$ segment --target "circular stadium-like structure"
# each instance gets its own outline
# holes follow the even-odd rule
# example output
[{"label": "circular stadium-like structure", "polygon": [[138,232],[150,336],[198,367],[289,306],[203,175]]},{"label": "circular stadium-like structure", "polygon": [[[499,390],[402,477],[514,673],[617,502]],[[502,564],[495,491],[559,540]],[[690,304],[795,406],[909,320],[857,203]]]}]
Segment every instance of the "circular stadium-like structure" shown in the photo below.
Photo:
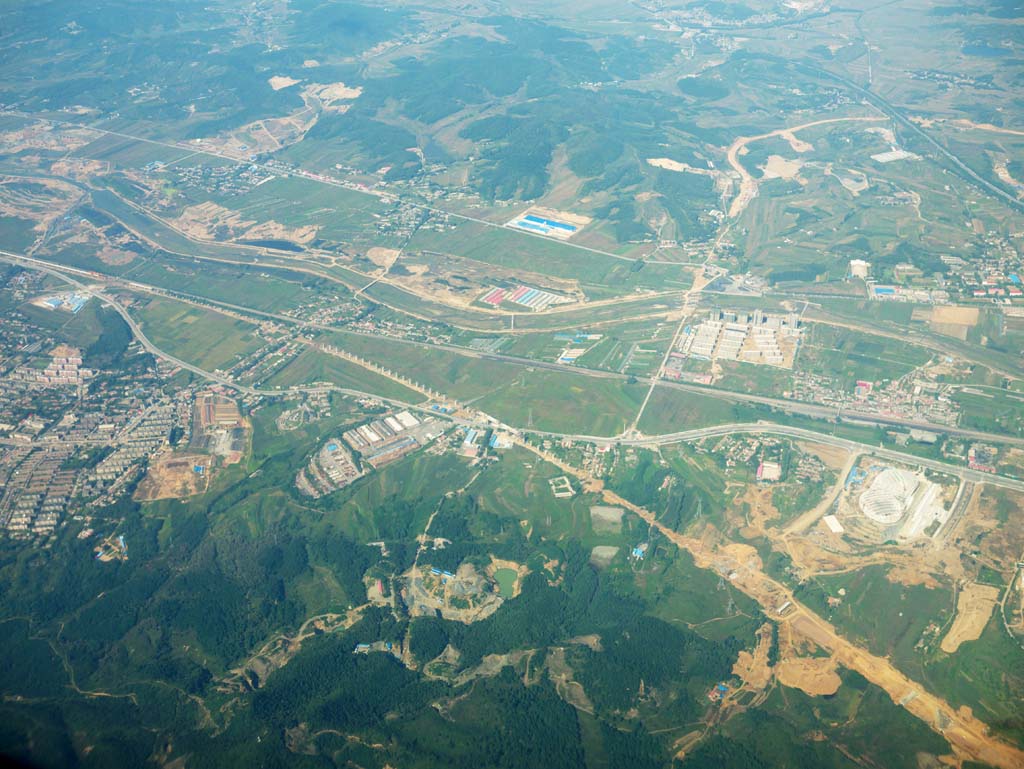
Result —
[{"label": "circular stadium-like structure", "polygon": [[869,488],[860,496],[859,505],[862,512],[871,520],[884,525],[890,525],[899,521],[908,510],[914,495],[919,485],[919,479],[911,472],[888,467],[876,477]]}]

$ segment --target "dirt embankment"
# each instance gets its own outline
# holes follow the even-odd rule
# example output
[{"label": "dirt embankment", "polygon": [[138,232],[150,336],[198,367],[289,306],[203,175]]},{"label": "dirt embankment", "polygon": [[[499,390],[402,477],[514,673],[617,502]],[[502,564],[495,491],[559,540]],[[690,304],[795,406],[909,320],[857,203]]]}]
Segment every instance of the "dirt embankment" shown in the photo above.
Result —
[{"label": "dirt embankment", "polygon": [[780,683],[786,686],[799,689],[812,696],[822,696],[834,694],[839,688],[842,682],[838,674],[836,661],[830,657],[802,657],[782,660],[775,667],[776,676]]},{"label": "dirt embankment", "polygon": [[755,690],[762,690],[770,683],[773,673],[773,669],[768,663],[769,654],[772,642],[772,623],[764,623],[757,632],[758,643],[752,653],[745,650],[740,651],[732,672],[742,680],[745,687]]},{"label": "dirt embankment", "polygon": [[[832,682],[825,665],[840,665],[859,673],[886,692],[890,698],[944,737],[959,755],[1007,769],[1024,768],[1024,751],[1003,741],[991,734],[989,726],[967,712],[953,708],[948,702],[930,692],[894,667],[890,661],[857,646],[838,633],[834,627],[798,602],[787,588],[762,572],[759,558],[736,560],[737,551],[727,553],[725,548],[707,546],[704,540],[680,534],[658,522],[652,512],[629,501],[607,489],[601,491],[606,503],[622,506],[636,514],[667,539],[690,552],[697,567],[729,573],[731,584],[758,602],[770,616],[779,616],[781,607],[786,606],[785,615],[778,620],[796,635],[810,641],[832,656],[825,662],[800,663],[795,670],[784,671],[783,676],[794,675],[793,681],[822,690]],[[555,463],[584,482],[590,477],[587,473],[556,459]],[[549,455],[525,442],[519,444],[545,458]]]},{"label": "dirt embankment", "polygon": [[975,583],[965,586],[958,595],[956,616],[952,625],[941,643],[941,650],[947,653],[955,653],[964,642],[977,640],[983,631],[999,598],[1000,591],[997,587]]},{"label": "dirt embankment", "polygon": [[794,132],[821,125],[849,121],[864,121],[873,122],[887,120],[885,117],[866,117],[833,118],[811,122],[788,128],[780,129],[761,135],[737,138],[727,150],[727,161],[740,178],[739,191],[732,201],[728,211],[730,219],[737,217],[757,194],[758,182],[739,160],[740,156],[746,153],[747,144],[773,137],[779,137],[787,140],[795,152],[802,153],[813,149],[812,145],[797,138]]}]

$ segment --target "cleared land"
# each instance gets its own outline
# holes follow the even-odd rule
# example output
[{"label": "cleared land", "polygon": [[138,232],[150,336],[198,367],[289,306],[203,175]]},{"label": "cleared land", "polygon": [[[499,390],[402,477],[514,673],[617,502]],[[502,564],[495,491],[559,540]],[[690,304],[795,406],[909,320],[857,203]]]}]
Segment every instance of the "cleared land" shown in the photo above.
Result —
[{"label": "cleared land", "polygon": [[953,624],[941,643],[941,648],[944,652],[952,654],[958,650],[963,643],[977,640],[981,635],[998,601],[1000,591],[997,587],[975,583],[964,587],[958,596],[957,611]]},{"label": "cleared land", "polygon": [[842,682],[838,674],[836,661],[830,657],[802,657],[785,659],[778,663],[775,668],[776,678],[785,686],[799,689],[812,696],[826,696],[835,694]]}]

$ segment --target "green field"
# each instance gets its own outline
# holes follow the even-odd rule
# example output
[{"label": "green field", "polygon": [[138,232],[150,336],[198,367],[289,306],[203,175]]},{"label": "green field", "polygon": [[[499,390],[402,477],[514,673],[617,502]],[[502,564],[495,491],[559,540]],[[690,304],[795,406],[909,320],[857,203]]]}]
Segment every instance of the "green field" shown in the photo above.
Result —
[{"label": "green field", "polygon": [[[884,659],[954,708],[969,707],[994,736],[1024,747],[1024,651],[1012,633],[1019,590],[1005,595],[978,639],[942,653],[960,589],[971,579],[1013,592],[1022,495],[984,483],[939,552],[925,541],[852,549],[854,560],[817,574],[758,530],[752,492],[757,463],[778,458],[787,476],[763,492],[786,522],[817,503],[834,474],[810,483],[794,475],[803,440],[769,436],[772,424],[961,463],[969,436],[913,441],[884,402],[921,385],[919,404],[959,407],[958,428],[1024,437],[1021,300],[971,292],[1024,273],[1021,3],[627,2],[135,2],[53,0],[2,5],[4,75],[0,82],[0,247],[80,270],[130,312],[154,347],[194,368],[230,372],[249,434],[239,462],[213,461],[202,493],[144,502],[134,497],[136,477],[206,444],[187,417],[203,376],[154,364],[115,309],[93,299],[75,316],[29,305],[66,284],[11,266],[0,281],[3,511],[49,511],[67,477],[79,471],[55,527],[11,525],[0,541],[0,756],[38,768],[311,769],[980,769],[962,732],[912,712],[859,674],[839,666],[839,690],[812,697],[773,678],[762,688],[740,683],[736,662],[766,628],[771,663],[791,650],[785,621],[737,589],[724,557],[745,541],[774,579],[852,644]],[[652,383],[678,325],[715,308],[799,313],[804,331],[792,370],[691,358],[679,379]],[[315,457],[349,431],[427,401],[378,367],[430,389],[460,408],[438,416],[432,442],[377,468],[349,445],[361,474],[328,494],[312,495],[299,474],[338,473]],[[167,443],[112,482],[92,467],[131,437],[104,439],[95,424],[122,425],[171,403]],[[869,300],[874,283],[945,292],[981,312],[969,331],[929,323],[932,305]],[[881,427],[785,398],[849,396],[857,379],[875,382]],[[60,342],[79,347],[93,376],[79,389],[31,380]],[[532,206],[590,217],[567,242],[504,226]],[[479,301],[487,287],[523,283],[581,300],[540,311]],[[367,255],[371,247],[396,248],[399,260],[383,275]],[[175,223],[185,209],[206,204],[210,228]],[[123,536],[128,558],[97,559],[97,546]],[[1020,475],[1020,452],[1002,447],[998,471]],[[725,425],[767,433],[706,437],[699,429]],[[374,364],[372,369],[317,350],[323,342]],[[475,450],[461,450],[469,427],[489,421]],[[852,259],[870,262],[870,280],[847,277]],[[55,180],[67,194],[43,196],[37,181]],[[556,498],[551,482],[565,475],[573,493]],[[653,438],[692,431],[697,437],[664,445]],[[887,162],[871,156],[897,148],[914,154]],[[29,413],[47,425],[26,443]],[[771,396],[781,407],[750,405],[747,395]],[[713,388],[688,384],[697,373],[714,376]]]},{"label": "green field", "polygon": [[284,270],[266,272],[257,267],[219,265],[211,262],[197,263],[163,254],[157,254],[132,270],[131,278],[141,283],[266,312],[280,312],[297,308],[312,299],[311,292],[303,285],[320,283],[323,291],[333,291],[343,296],[348,293],[342,286],[335,284],[322,285],[324,281],[299,273],[289,273]]},{"label": "green field", "polygon": [[144,333],[155,346],[167,353],[206,370],[227,369],[261,347],[265,343],[257,334],[257,326],[218,313],[166,299],[146,299],[133,312]]},{"label": "green field", "polygon": [[355,390],[410,403],[418,403],[426,399],[422,394],[395,381],[351,362],[313,349],[306,349],[268,379],[263,386],[270,388],[282,388],[324,382],[328,382],[342,388]]},{"label": "green field", "polygon": [[961,426],[983,431],[1013,435],[1024,435],[1024,396],[993,389],[975,389],[971,392],[960,390],[951,397],[962,408]]},{"label": "green field", "polygon": [[831,621],[852,638],[856,638],[874,653],[889,657],[899,667],[913,677],[920,670],[925,658],[922,652],[915,649],[929,624],[933,622],[942,627],[953,614],[953,592],[948,586],[931,588],[920,585],[906,586],[887,579],[888,566],[870,566],[849,574],[819,577],[815,580],[829,595],[836,596],[841,587],[847,592],[840,606],[829,612]]},{"label": "green field", "polygon": [[872,335],[849,329],[819,324],[811,324],[800,346],[796,367],[800,371],[822,373],[835,378],[839,387],[851,391],[857,379],[875,382],[895,380],[927,362],[933,355],[926,349],[908,344],[902,340]]},{"label": "green field", "polygon": [[733,404],[727,401],[697,392],[674,389],[668,386],[658,386],[653,393],[638,426],[641,431],[649,435],[658,435],[741,421],[747,413],[751,413],[751,409]]},{"label": "green field", "polygon": [[521,370],[512,380],[488,394],[474,405],[510,425],[526,426],[531,423],[536,429],[587,435],[612,436],[621,433],[632,421],[646,392],[646,386],[619,381],[594,379],[589,381],[579,376],[551,371],[535,371]]}]

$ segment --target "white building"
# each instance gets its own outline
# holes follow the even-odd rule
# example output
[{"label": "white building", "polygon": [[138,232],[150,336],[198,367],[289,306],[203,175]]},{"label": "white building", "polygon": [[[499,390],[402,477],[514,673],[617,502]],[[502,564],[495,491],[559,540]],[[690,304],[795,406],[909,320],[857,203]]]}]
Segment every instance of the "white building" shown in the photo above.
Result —
[{"label": "white building", "polygon": [[858,259],[850,260],[849,271],[851,276],[866,279],[869,277],[870,273],[871,263],[864,260]]}]

